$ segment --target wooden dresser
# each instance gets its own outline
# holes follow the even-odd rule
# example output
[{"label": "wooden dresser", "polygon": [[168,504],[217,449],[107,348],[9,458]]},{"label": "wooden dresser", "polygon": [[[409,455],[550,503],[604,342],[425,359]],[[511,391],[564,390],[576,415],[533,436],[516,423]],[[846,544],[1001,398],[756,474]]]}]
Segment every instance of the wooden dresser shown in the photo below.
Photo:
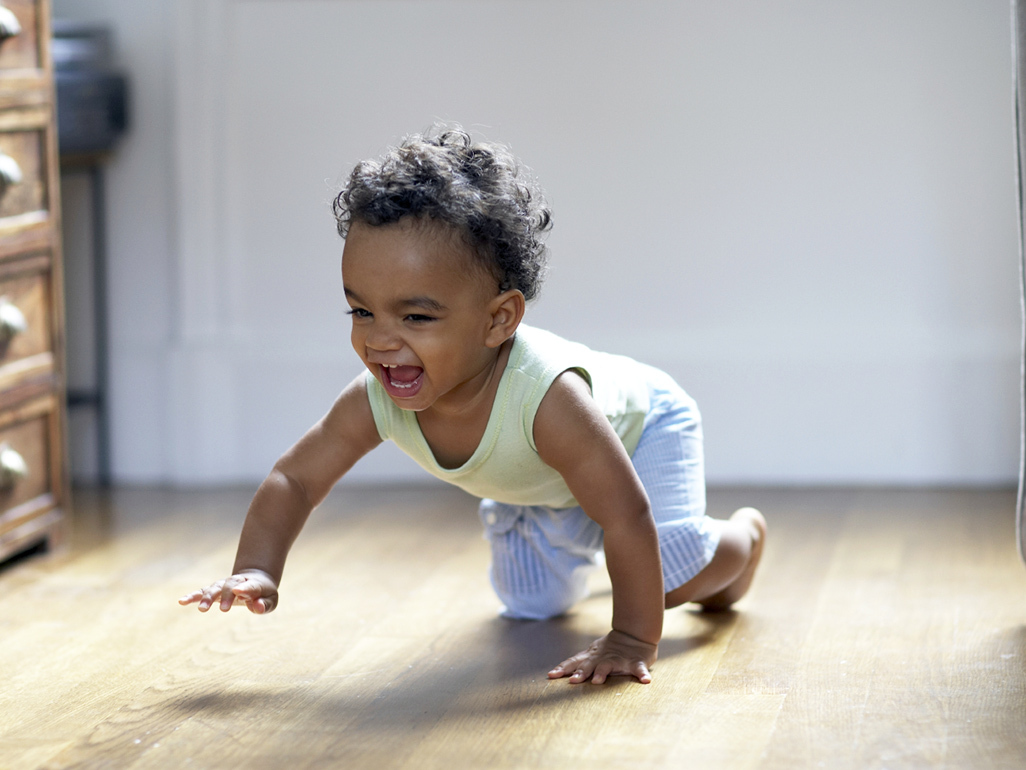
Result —
[{"label": "wooden dresser", "polygon": [[53,72],[50,53],[50,0],[0,0],[0,287],[0,561],[42,543],[52,550],[60,545],[68,496],[64,434],[65,427],[63,301],[60,232],[59,182]]}]

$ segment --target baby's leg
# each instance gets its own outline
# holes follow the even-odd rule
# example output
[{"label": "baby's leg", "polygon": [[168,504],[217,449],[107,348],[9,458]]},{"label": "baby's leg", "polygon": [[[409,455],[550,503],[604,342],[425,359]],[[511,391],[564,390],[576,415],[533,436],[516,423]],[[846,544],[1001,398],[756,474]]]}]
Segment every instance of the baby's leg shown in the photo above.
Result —
[{"label": "baby's leg", "polygon": [[766,522],[761,513],[753,508],[741,508],[733,514],[728,521],[716,521],[721,530],[720,540],[713,558],[707,566],[692,579],[666,595],[666,608],[672,608],[687,602],[696,602],[711,610],[726,609],[745,595],[749,588],[761,557],[766,535]]},{"label": "baby's leg", "polygon": [[508,618],[539,620],[561,615],[588,594],[587,584],[588,576],[597,566],[596,556],[601,546],[601,529],[578,508],[561,511],[555,516],[545,508],[510,506],[487,500],[481,504],[482,518],[491,547],[492,557],[490,576],[493,587],[504,607],[502,614]]}]

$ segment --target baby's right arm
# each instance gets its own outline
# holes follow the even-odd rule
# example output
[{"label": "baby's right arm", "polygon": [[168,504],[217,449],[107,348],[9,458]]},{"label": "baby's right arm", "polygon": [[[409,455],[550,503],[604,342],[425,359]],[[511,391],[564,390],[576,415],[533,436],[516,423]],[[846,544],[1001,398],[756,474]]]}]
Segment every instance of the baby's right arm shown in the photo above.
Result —
[{"label": "baby's right arm", "polygon": [[183,605],[196,604],[201,611],[206,611],[217,601],[222,611],[227,611],[236,603],[245,603],[252,612],[260,614],[273,610],[278,602],[278,588],[287,555],[313,508],[320,504],[334,485],[358,460],[381,442],[368,401],[364,378],[361,374],[346,387],[327,414],[281,457],[257,491],[250,506],[241,535],[232,575],[182,597],[178,602]]}]

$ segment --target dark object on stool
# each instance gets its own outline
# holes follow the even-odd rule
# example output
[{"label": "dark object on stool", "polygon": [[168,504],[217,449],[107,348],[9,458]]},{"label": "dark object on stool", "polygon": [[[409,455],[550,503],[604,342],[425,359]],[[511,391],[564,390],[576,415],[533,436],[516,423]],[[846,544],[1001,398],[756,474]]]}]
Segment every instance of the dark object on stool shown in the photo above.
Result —
[{"label": "dark object on stool", "polygon": [[55,20],[53,24],[52,54],[54,59],[58,118],[58,144],[63,163],[76,156],[94,156],[109,153],[127,128],[127,81],[125,76],[113,70],[111,64],[110,31],[105,28]]},{"label": "dark object on stool", "polygon": [[109,363],[106,278],[106,227],[103,164],[110,156],[118,139],[127,129],[128,90],[126,78],[112,67],[111,33],[107,28],[54,19],[51,51],[55,69],[59,155],[62,169],[66,172],[79,171],[89,173],[93,215],[93,298],[96,347],[95,356],[95,387],[87,390],[69,389],[67,396],[68,408],[90,407],[96,410],[98,482],[105,486],[111,483],[111,459],[108,403],[109,385]]}]

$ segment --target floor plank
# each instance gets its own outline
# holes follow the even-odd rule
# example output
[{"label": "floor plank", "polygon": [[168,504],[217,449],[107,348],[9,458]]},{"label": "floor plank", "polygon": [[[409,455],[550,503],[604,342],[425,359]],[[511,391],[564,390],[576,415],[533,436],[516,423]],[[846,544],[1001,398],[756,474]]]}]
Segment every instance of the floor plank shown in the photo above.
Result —
[{"label": "floor plank", "polygon": [[696,767],[711,768],[1022,768],[1026,763],[1026,575],[1014,549],[1013,494],[1006,490],[711,490],[710,510],[721,517],[744,503],[763,507],[771,528],[762,568],[751,593],[734,612],[708,615],[685,608],[669,612],[652,686],[617,679],[600,688],[547,681],[547,669],[606,630],[610,610],[608,580],[597,574],[590,597],[565,618],[544,623],[517,623],[499,619],[486,576],[488,556],[471,498],[443,487],[378,489],[343,487],[317,512],[295,548],[282,587],[282,607],[267,617],[178,608],[176,597],[228,569],[250,491],[79,490],[71,551],[61,558],[29,560],[0,570],[0,768],[432,768]]}]

